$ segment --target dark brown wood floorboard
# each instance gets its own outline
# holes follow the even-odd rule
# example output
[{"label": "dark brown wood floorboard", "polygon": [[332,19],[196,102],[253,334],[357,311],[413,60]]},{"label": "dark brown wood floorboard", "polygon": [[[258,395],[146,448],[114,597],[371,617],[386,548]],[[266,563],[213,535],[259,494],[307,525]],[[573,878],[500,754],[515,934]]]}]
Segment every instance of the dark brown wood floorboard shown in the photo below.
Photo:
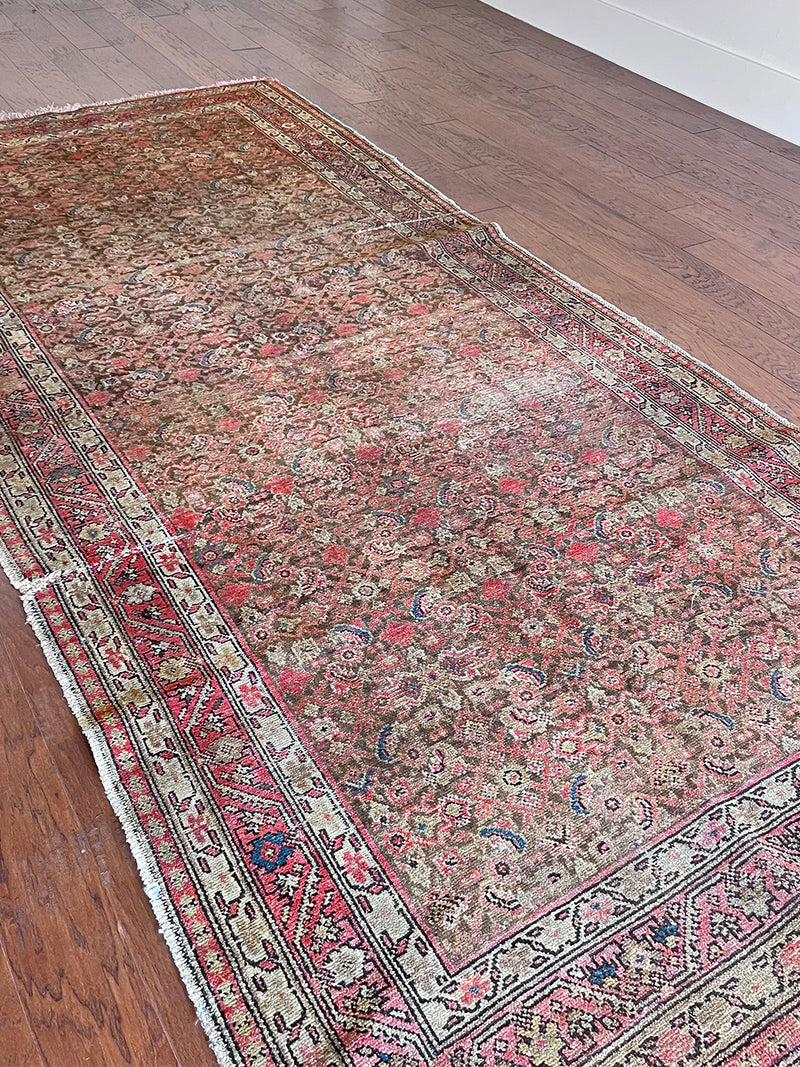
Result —
[{"label": "dark brown wood floorboard", "polygon": [[[12,0],[0,9],[0,110],[8,111],[101,100],[257,75],[278,77],[364,133],[469,210],[501,225],[509,237],[695,354],[783,415],[800,422],[800,149],[471,0],[233,0]],[[149,907],[125,841],[104,794],[90,752],[25,621],[16,595],[4,579],[0,581],[0,1033],[0,1067],[148,1064],[206,1067],[214,1062]]]}]

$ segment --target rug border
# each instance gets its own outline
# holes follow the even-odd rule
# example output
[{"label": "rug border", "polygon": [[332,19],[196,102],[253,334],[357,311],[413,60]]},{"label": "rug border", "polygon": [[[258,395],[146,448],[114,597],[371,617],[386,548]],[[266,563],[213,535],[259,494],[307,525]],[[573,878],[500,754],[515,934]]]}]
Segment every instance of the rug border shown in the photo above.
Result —
[{"label": "rug border", "polygon": [[215,1017],[202,983],[185,961],[191,954],[191,943],[185,935],[176,914],[172,914],[163,896],[168,896],[161,871],[140,842],[137,831],[138,817],[132,812],[116,766],[106,753],[107,743],[101,727],[86,706],[83,696],[73,677],[56,640],[49,631],[45,616],[36,599],[43,582],[26,579],[0,536],[0,567],[17,593],[28,624],[35,635],[49,668],[61,688],[66,704],[77,722],[90,748],[105,795],[123,832],[137,869],[145,895],[156,919],[158,930],[167,947],[211,1049],[221,1067],[237,1067],[229,1052],[230,1041],[226,1039],[226,1032]]}]

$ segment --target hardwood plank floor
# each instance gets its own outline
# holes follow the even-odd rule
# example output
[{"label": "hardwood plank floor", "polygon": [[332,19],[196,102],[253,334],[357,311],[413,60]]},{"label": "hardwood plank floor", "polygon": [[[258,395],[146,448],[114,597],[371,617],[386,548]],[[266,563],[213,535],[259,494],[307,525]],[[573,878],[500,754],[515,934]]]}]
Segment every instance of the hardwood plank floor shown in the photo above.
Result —
[{"label": "hardwood plank floor", "polygon": [[[0,110],[26,110],[262,75],[279,78],[373,139],[467,209],[501,225],[511,238],[709,363],[785,416],[800,420],[800,150],[471,0],[206,0],[12,0],[0,9]],[[100,784],[89,750],[25,621],[15,593],[3,578],[0,582],[0,1020],[0,1067],[148,1064],[206,1067],[214,1062],[146,900],[132,858]]]}]

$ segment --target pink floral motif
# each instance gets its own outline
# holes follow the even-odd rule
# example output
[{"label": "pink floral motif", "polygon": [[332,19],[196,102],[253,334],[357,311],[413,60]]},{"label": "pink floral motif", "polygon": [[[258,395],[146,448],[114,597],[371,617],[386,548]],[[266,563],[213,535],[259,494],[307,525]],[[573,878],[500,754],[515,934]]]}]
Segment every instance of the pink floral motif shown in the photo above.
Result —
[{"label": "pink floral motif", "polygon": [[666,526],[676,528],[680,527],[684,522],[684,515],[677,510],[665,508],[658,508],[656,512],[656,522],[661,526]]},{"label": "pink floral motif", "polygon": [[500,579],[494,578],[489,578],[484,581],[482,589],[484,597],[488,599],[505,599],[509,594],[511,588],[509,583]]},{"label": "pink floral motif", "polygon": [[263,696],[261,691],[257,686],[249,684],[244,684],[239,687],[238,693],[245,706],[249,708],[255,708],[263,703]]},{"label": "pink floral motif", "polygon": [[503,477],[498,484],[498,488],[501,493],[516,494],[522,494],[525,490],[527,483],[523,478]]},{"label": "pink floral motif", "polygon": [[460,1000],[464,1005],[469,1006],[473,1005],[485,996],[491,990],[491,983],[486,977],[478,973],[474,973],[461,981],[459,989]]},{"label": "pink floral motif", "polygon": [[223,596],[227,602],[233,605],[239,606],[245,603],[249,597],[251,590],[250,586],[239,583],[231,582],[223,590]]},{"label": "pink floral motif", "polygon": [[581,913],[585,920],[595,923],[603,923],[613,914],[614,908],[613,901],[607,896],[598,896],[589,901],[583,908]]},{"label": "pink floral motif", "polygon": [[342,859],[344,867],[351,878],[354,882],[360,885],[366,885],[370,880],[369,867],[366,859],[362,853],[348,850],[343,853]]},{"label": "pink floral motif", "polygon": [[331,545],[326,548],[324,553],[323,560],[327,563],[342,564],[346,562],[351,551],[344,545]]},{"label": "pink floral motif", "polygon": [[698,838],[698,843],[704,848],[713,848],[719,844],[728,832],[728,826],[720,820],[711,819],[703,828]]},{"label": "pink floral motif", "polygon": [[438,509],[432,508],[418,508],[412,516],[412,522],[420,526],[437,527],[439,520],[439,513]]},{"label": "pink floral motif", "polygon": [[194,529],[200,521],[202,517],[199,513],[187,508],[177,508],[172,512],[171,519],[174,526],[179,529],[186,530]]},{"label": "pink floral motif", "polygon": [[303,671],[290,668],[287,668],[280,673],[278,680],[279,687],[285,692],[294,693],[301,693],[310,680],[310,675]]},{"label": "pink floral motif", "polygon": [[781,950],[779,958],[783,967],[792,970],[800,971],[800,939],[794,939],[787,942]]},{"label": "pink floral motif", "polygon": [[112,398],[112,394],[102,390],[93,390],[86,394],[85,399],[86,403],[93,407],[101,407],[106,405]]},{"label": "pink floral motif", "polygon": [[662,1062],[669,1067],[677,1067],[695,1047],[695,1041],[688,1031],[673,1027],[666,1030],[661,1034],[656,1043],[656,1051]]},{"label": "pink floral motif", "polygon": [[406,646],[410,644],[414,637],[414,628],[412,624],[408,623],[399,623],[393,622],[388,624],[385,630],[384,638],[392,644]]},{"label": "pink floral motif", "polygon": [[593,562],[597,559],[599,550],[597,545],[593,544],[585,544],[574,542],[568,548],[568,556],[573,559],[588,563]]}]

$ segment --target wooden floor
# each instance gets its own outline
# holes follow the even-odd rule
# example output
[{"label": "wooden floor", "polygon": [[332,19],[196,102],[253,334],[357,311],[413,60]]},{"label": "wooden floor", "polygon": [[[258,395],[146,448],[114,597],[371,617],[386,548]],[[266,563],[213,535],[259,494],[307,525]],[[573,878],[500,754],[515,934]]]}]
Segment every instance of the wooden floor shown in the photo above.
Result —
[{"label": "wooden floor", "polygon": [[[468,209],[502,225],[509,237],[678,343],[790,419],[800,419],[800,150],[469,0],[47,0],[2,2],[0,6],[0,109],[12,111],[87,102],[257,75],[278,77],[368,136]],[[24,619],[16,596],[5,581],[0,594],[0,1065],[180,1065],[200,1067],[214,1062],[149,908],[125,842],[101,787],[90,754]]]}]

